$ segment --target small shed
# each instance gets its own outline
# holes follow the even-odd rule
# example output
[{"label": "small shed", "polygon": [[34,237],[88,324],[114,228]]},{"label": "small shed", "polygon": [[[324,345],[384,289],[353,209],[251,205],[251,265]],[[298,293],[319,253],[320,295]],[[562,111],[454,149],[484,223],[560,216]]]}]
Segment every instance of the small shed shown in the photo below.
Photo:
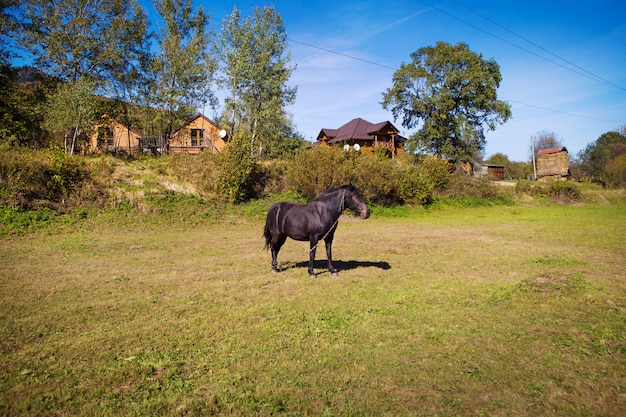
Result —
[{"label": "small shed", "polygon": [[479,177],[488,176],[489,179],[496,181],[500,181],[505,179],[505,167],[500,165],[488,164],[480,164],[476,163],[474,166],[474,176]]},{"label": "small shed", "polygon": [[569,164],[569,157],[567,149],[564,147],[557,147],[555,148],[543,149],[539,151],[536,163],[537,163],[537,179],[545,181],[550,180],[566,180],[570,177]]}]

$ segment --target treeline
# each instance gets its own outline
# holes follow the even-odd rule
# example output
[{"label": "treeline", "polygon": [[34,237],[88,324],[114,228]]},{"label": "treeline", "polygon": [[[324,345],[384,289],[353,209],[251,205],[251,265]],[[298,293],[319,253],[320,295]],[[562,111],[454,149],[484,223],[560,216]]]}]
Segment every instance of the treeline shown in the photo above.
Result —
[{"label": "treeline", "polygon": [[[288,85],[292,70],[283,19],[272,7],[256,7],[248,17],[235,7],[218,28],[211,25],[210,15],[200,7],[194,9],[190,0],[155,0],[153,14],[161,24],[154,28],[146,11],[136,0],[118,0],[110,2],[97,2],[82,0],[63,0],[52,2],[40,0],[7,0],[0,4],[0,107],[1,114],[0,142],[42,149],[52,143],[62,143],[68,155],[73,152],[75,143],[104,113],[148,137],[159,137],[167,141],[172,130],[201,109],[260,156],[275,156],[292,152],[302,144],[303,138],[297,132],[285,108],[296,100],[296,88]],[[14,62],[21,58],[28,59],[29,67],[15,67]],[[218,90],[226,96],[220,105],[216,97]]]}]

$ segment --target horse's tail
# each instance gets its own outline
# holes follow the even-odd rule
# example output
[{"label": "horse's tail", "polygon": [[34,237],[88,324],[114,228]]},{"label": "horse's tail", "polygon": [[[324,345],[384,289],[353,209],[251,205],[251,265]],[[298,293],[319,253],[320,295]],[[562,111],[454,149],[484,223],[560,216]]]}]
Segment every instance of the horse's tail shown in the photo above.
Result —
[{"label": "horse's tail", "polygon": [[272,237],[271,231],[277,228],[277,217],[276,213],[278,209],[278,205],[273,205],[268,211],[268,212],[264,229],[265,245],[265,249],[269,249],[271,243]]}]

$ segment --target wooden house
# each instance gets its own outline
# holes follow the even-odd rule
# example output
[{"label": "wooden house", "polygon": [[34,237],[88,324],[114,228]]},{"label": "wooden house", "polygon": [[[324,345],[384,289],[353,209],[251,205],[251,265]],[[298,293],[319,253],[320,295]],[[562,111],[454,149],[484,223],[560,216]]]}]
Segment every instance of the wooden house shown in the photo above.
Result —
[{"label": "wooden house", "polygon": [[311,146],[325,146],[336,145],[344,147],[346,150],[353,149],[363,152],[371,153],[376,148],[381,148],[388,152],[393,157],[404,154],[403,145],[407,139],[399,134],[399,130],[391,123],[387,121],[374,124],[360,118],[356,118],[336,129],[323,128],[318,135],[316,141]]},{"label": "wooden house", "polygon": [[203,151],[207,151],[215,153],[221,152],[226,146],[228,138],[227,132],[219,127],[217,124],[202,114],[198,113],[183,125],[172,132],[169,144],[169,151],[173,153],[179,153],[198,154]]},{"label": "wooden house", "polygon": [[104,114],[99,123],[95,127],[92,134],[88,139],[87,152],[119,151],[131,153],[141,151],[142,135],[137,131],[128,127],[116,120]]},{"label": "wooden house", "polygon": [[570,177],[569,164],[569,157],[567,149],[564,147],[558,147],[554,148],[544,149],[539,151],[536,163],[537,173],[537,179],[545,181],[550,180],[566,180]]}]

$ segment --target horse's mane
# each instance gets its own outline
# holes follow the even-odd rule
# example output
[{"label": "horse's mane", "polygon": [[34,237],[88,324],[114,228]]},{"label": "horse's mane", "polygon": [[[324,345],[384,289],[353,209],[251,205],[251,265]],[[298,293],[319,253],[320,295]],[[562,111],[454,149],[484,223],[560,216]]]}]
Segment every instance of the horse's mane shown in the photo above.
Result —
[{"label": "horse's mane", "polygon": [[344,190],[350,189],[353,185],[343,185],[338,187],[326,190],[311,201],[320,201],[325,200],[332,196],[333,196],[338,192]]}]

